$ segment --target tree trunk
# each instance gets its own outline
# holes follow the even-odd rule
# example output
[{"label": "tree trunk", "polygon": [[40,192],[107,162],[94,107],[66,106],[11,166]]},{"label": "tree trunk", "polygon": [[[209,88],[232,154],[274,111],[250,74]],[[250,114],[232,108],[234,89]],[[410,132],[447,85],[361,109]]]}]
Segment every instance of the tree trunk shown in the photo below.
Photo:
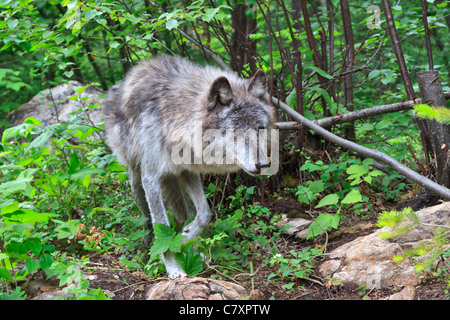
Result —
[{"label": "tree trunk", "polygon": [[[437,182],[442,185],[450,188],[450,134],[450,125],[441,124],[433,120],[423,120],[425,123],[429,133],[431,145],[428,149],[431,159],[433,159],[432,164],[435,168],[435,174]],[[441,107],[446,106],[446,103],[442,89],[439,72],[435,70],[423,71],[417,72],[417,76],[422,102],[432,106]]]},{"label": "tree trunk", "polygon": [[247,18],[246,11],[250,8],[246,5],[240,4],[235,0],[235,6],[232,15],[232,34],[231,36],[232,40],[231,45],[232,67],[234,71],[241,73],[246,64],[250,64],[250,69],[252,73],[256,72],[256,64],[254,58],[256,54],[256,41],[251,41],[249,37],[250,34],[255,32],[256,26],[256,18],[251,20]]},{"label": "tree trunk", "polygon": [[[354,61],[355,57],[354,42],[351,19],[348,1],[346,0],[340,0],[343,23],[346,46],[346,53],[345,55],[343,72],[347,72],[353,70]],[[344,97],[345,101],[344,104],[346,109],[350,112],[354,111],[353,90],[353,72],[350,72],[344,76]],[[347,127],[345,131],[347,138],[351,140],[355,140],[355,132],[354,123],[350,123]]]}]

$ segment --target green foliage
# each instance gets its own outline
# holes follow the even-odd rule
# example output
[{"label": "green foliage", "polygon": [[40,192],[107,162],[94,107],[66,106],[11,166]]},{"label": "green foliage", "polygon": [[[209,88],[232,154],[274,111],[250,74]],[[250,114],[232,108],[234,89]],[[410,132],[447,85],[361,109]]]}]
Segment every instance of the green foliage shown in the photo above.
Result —
[{"label": "green foliage", "polygon": [[283,282],[288,281],[293,281],[287,283],[282,286],[283,289],[292,289],[293,285],[296,283],[298,278],[308,278],[314,271],[314,267],[315,257],[321,254],[323,251],[315,249],[309,248],[298,252],[291,250],[289,256],[285,256],[280,254],[277,254],[271,257],[269,262],[271,266],[279,266],[279,267],[276,273],[272,273],[268,276],[268,280],[277,276],[281,278]]},{"label": "green foliage", "polygon": [[362,206],[370,207],[370,202],[368,197],[364,197],[358,188],[359,185],[368,184],[372,186],[376,183],[383,187],[382,171],[372,169],[373,159],[366,159],[362,161],[359,159],[348,159],[335,164],[325,164],[320,160],[314,163],[311,160],[307,159],[300,169],[306,172],[310,175],[317,175],[321,179],[314,181],[310,180],[306,181],[305,186],[299,185],[295,194],[299,202],[304,203],[314,209],[327,208],[336,208],[335,214],[325,213],[320,213],[309,227],[307,237],[308,239],[316,237],[322,233],[329,230],[338,228],[339,223],[343,215],[342,211],[358,213]]},{"label": "green foliage", "polygon": [[[263,207],[253,204],[258,188],[240,183],[218,211],[222,214],[201,237],[183,245],[176,232],[181,226],[155,227],[157,235],[150,252],[152,259],[146,265],[142,262],[145,251],[139,243],[148,232],[141,229],[143,220],[130,200],[126,171],[109,152],[100,136],[101,130],[80,117],[88,106],[73,115],[69,122],[43,127],[37,119],[29,118],[21,125],[9,128],[5,115],[30,99],[43,89],[71,80],[94,84],[105,90],[123,78],[125,72],[138,61],[163,53],[182,55],[202,64],[216,62],[205,53],[209,49],[232,66],[236,59],[231,38],[234,3],[225,1],[133,1],[100,0],[80,1],[56,0],[3,0],[0,4],[3,19],[0,24],[0,127],[5,128],[0,149],[0,279],[10,290],[1,297],[23,298],[23,293],[14,286],[17,281],[39,272],[58,275],[63,283],[69,283],[78,277],[86,261],[63,252],[91,252],[120,254],[123,265],[133,270],[141,268],[151,276],[156,276],[164,270],[158,258],[162,252],[172,251],[188,274],[197,275],[212,267],[226,275],[236,272],[248,273],[253,258],[263,260],[269,251],[275,255],[274,244],[281,234],[272,225],[279,217]],[[333,15],[335,29],[329,30],[326,2],[309,2],[308,6],[315,14],[310,17],[315,39],[325,44],[326,52],[318,52],[323,57],[333,51],[333,59],[328,55],[328,66],[322,70],[314,64],[313,53],[308,44],[305,28],[296,28],[294,2],[246,1],[245,17],[256,25],[250,29],[249,39],[257,42],[257,54],[249,60],[270,73],[278,97],[285,97],[288,104],[313,121],[325,117],[325,106],[332,116],[348,112],[340,95],[343,87],[342,75],[346,50],[342,19]],[[331,162],[306,160],[299,170],[309,178],[291,191],[316,216],[307,233],[310,239],[334,228],[349,215],[356,214],[365,219],[365,212],[371,212],[374,197],[396,202],[408,186],[390,169],[383,173],[374,169],[372,160],[361,160],[330,147]],[[355,42],[354,109],[358,110],[373,106],[401,101],[406,98],[396,58],[384,31],[367,29],[368,15],[360,10],[374,4],[368,0],[350,8]],[[425,159],[417,128],[412,122],[413,111],[406,111],[355,121],[355,141],[388,154],[415,170],[416,163],[406,146],[412,146],[421,161]],[[424,32],[421,17],[420,1],[416,0],[392,8],[405,57],[410,73],[427,68],[422,42]],[[449,33],[445,18],[450,13],[446,2],[428,1],[428,16],[433,45],[441,49],[432,51],[436,69],[448,79],[448,57],[443,35]],[[290,281],[309,267],[313,254],[307,257],[299,252],[291,252],[286,262],[277,262]],[[444,109],[416,106],[417,116],[447,123],[448,113]],[[74,293],[82,299],[107,298],[101,290],[87,288],[89,283],[81,281]],[[218,193],[227,192],[225,185],[208,183],[206,194],[211,201]],[[253,73],[248,62],[236,71],[246,77]],[[302,79],[303,106],[298,101],[297,80]],[[285,156],[302,151],[290,141]],[[325,89],[317,83],[318,74],[331,84]],[[335,134],[345,134],[346,125],[333,127]],[[339,1],[330,1],[334,13],[339,11]],[[87,87],[80,87],[72,99],[82,101],[79,94]],[[184,33],[199,43],[194,45]],[[448,91],[448,84],[443,80],[444,91]],[[293,288],[293,282],[288,282],[285,288]],[[294,41],[300,47],[294,53]],[[301,69],[297,64],[299,56],[302,62]],[[331,31],[335,42],[329,41]],[[96,226],[94,234],[88,230]]]},{"label": "green foliage", "polygon": [[441,123],[448,125],[450,125],[450,109],[446,107],[434,107],[424,104],[417,104],[413,107],[416,112],[416,116],[420,118],[434,120]]},{"label": "green foliage", "polygon": [[[21,125],[3,131],[0,159],[1,163],[0,168],[0,249],[0,281],[5,282],[8,287],[32,274],[43,272],[48,276],[54,275],[59,278],[61,286],[78,283],[70,288],[78,299],[100,299],[107,298],[100,290],[88,291],[89,282],[81,279],[82,275],[80,270],[88,261],[78,262],[75,257],[67,257],[65,252],[73,248],[82,249],[85,244],[87,250],[92,249],[85,241],[76,242],[75,235],[80,231],[79,226],[88,223],[95,224],[98,212],[118,212],[106,207],[108,200],[99,208],[96,198],[101,194],[105,200],[108,193],[115,194],[112,180],[117,180],[125,170],[115,162],[115,158],[108,154],[101,139],[94,139],[94,133],[98,133],[101,129],[85,124],[89,122],[79,116],[86,114],[77,109],[69,122],[56,124],[43,128],[38,120],[29,118]],[[80,219],[72,219],[72,210],[81,210],[86,215],[82,224]],[[98,184],[109,186],[109,190],[102,192],[93,187]],[[113,203],[117,200],[110,197],[109,202]]]},{"label": "green foliage", "polygon": [[[402,254],[393,257],[393,261],[397,263],[407,260],[412,262],[417,273],[422,271],[431,274],[448,276],[447,272],[448,268],[448,257],[450,253],[448,246],[449,239],[448,230],[448,226],[436,226],[435,235],[431,240],[420,241],[410,248],[403,250]],[[405,208],[403,211],[397,211],[383,212],[379,217],[377,224],[378,227],[386,227],[387,231],[381,233],[380,236],[384,238],[396,238],[402,235],[421,224],[420,219],[411,208]],[[440,270],[434,269],[438,261],[442,261],[443,265]]]},{"label": "green foliage", "polygon": [[156,239],[154,241],[150,251],[151,258],[155,258],[164,253],[168,251],[173,252],[180,252],[180,248],[182,244],[182,239],[185,238],[181,235],[177,235],[176,231],[169,226],[163,224],[159,224],[155,223],[154,226],[154,234]]}]

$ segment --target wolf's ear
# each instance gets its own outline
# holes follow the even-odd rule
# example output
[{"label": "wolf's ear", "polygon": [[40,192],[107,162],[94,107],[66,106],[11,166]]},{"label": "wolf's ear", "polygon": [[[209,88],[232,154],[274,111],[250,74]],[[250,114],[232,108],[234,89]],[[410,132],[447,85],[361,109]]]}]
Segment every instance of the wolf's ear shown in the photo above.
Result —
[{"label": "wolf's ear", "polygon": [[248,88],[248,92],[257,97],[260,98],[265,97],[263,96],[267,93],[268,87],[268,81],[267,77],[265,73],[262,69],[258,69],[254,75],[250,80],[250,83]]},{"label": "wolf's ear", "polygon": [[224,106],[230,104],[233,98],[233,93],[229,82],[227,78],[223,76],[221,76],[214,81],[210,89],[208,100],[208,110],[212,110],[219,104]]}]

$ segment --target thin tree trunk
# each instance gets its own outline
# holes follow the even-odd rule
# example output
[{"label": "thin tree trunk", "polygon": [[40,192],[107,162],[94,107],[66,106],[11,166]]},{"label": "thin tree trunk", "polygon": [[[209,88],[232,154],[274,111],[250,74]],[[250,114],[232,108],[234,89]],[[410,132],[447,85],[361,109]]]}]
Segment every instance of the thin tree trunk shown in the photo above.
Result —
[{"label": "thin tree trunk", "polygon": [[[438,183],[450,189],[450,174],[449,170],[450,164],[449,152],[450,148],[450,125],[447,125],[439,123],[434,120],[425,120],[430,133],[431,140],[432,162],[435,168],[435,174]],[[428,71],[421,71],[417,73],[417,77],[422,101],[429,105],[442,107],[447,105],[443,94],[439,71],[433,70]]]},{"label": "thin tree trunk", "polygon": [[[346,46],[346,53],[345,55],[343,72],[349,71],[353,69],[355,55],[354,42],[351,19],[349,5],[347,0],[340,0],[343,24]],[[354,111],[353,90],[353,72],[350,72],[344,76],[344,104],[346,109],[350,112]],[[346,129],[345,132],[348,139],[353,140],[355,139],[355,132],[354,123],[350,123]]]},{"label": "thin tree trunk", "polygon": [[251,20],[246,17],[246,11],[250,8],[246,5],[242,4],[235,0],[235,5],[232,14],[232,21],[231,50],[233,53],[232,65],[234,70],[240,73],[248,63],[252,72],[256,72],[256,64],[254,58],[256,55],[256,41],[251,41],[249,35],[255,31],[256,27],[256,18]]}]

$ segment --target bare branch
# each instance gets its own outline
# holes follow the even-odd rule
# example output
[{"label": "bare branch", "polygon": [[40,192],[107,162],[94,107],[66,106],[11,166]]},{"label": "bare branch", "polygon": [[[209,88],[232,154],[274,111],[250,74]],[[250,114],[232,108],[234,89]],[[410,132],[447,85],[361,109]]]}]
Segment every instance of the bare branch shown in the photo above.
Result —
[{"label": "bare branch", "polygon": [[[391,104],[386,105],[376,106],[371,108],[359,110],[345,114],[340,115],[318,120],[315,121],[316,124],[322,127],[330,127],[331,125],[345,123],[370,117],[382,114],[395,112],[412,109],[414,104],[421,103],[421,99],[419,98],[414,100]],[[294,122],[278,122],[275,124],[278,129],[282,130],[299,129],[302,125],[301,123],[293,121]],[[450,99],[450,92],[444,92],[444,99]]]},{"label": "bare branch", "polygon": [[433,191],[446,200],[450,200],[450,191],[449,189],[434,182],[410,169],[391,157],[375,149],[371,149],[364,147],[335,135],[317,124],[309,120],[302,116],[283,102],[273,97],[273,102],[278,105],[285,112],[291,117],[299,122],[304,126],[314,131],[325,139],[338,145],[346,149],[356,152],[362,156],[370,158],[386,164],[390,166],[395,170],[401,174],[422,186]]}]

